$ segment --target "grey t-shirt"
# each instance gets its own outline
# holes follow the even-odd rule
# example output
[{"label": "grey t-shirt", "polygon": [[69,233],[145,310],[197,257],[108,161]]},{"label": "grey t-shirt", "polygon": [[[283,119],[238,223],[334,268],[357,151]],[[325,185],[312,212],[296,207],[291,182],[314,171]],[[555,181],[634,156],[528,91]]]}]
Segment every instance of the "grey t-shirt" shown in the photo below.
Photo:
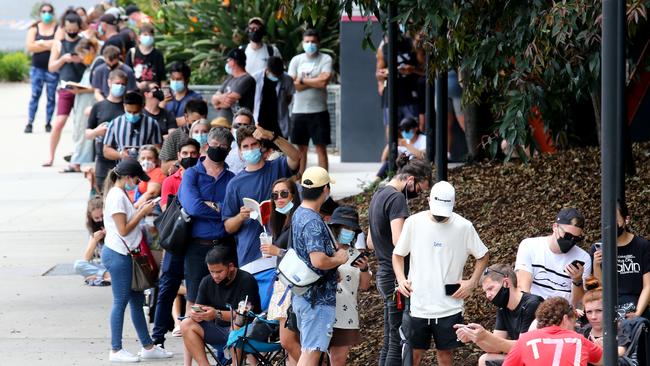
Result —
[{"label": "grey t-shirt", "polygon": [[[91,77],[91,81],[93,88],[100,90],[102,95],[106,98],[109,94],[110,90],[108,83],[108,77],[111,71],[108,67],[108,65],[104,63],[96,68],[93,72]],[[123,71],[127,74],[127,84],[126,88],[128,92],[136,89],[136,81],[134,73],[132,68],[125,64],[121,63],[120,62],[119,69]]]},{"label": "grey t-shirt", "polygon": [[409,216],[409,212],[407,202],[405,196],[402,192],[397,191],[394,187],[388,185],[374,193],[370,203],[368,215],[369,227],[375,251],[379,264],[379,273],[392,276],[393,275],[392,258],[393,249],[392,234],[390,223],[393,219],[406,218]]},{"label": "grey t-shirt", "polygon": [[[295,79],[304,78],[312,78],[317,77],[322,73],[332,73],[332,59],[329,55],[319,52],[315,57],[309,57],[305,52],[294,57],[291,61],[288,70],[288,74]],[[292,113],[319,113],[327,110],[327,89],[308,88],[308,89],[295,92]]]},{"label": "grey t-shirt", "polygon": [[238,102],[234,104],[228,109],[220,109],[218,114],[226,118],[232,122],[234,113],[236,113],[239,108],[245,107],[252,111],[254,109],[255,89],[256,83],[252,76],[245,74],[244,75],[237,77],[228,76],[222,85],[219,91],[222,93],[226,93],[233,92],[238,93],[241,97]]}]

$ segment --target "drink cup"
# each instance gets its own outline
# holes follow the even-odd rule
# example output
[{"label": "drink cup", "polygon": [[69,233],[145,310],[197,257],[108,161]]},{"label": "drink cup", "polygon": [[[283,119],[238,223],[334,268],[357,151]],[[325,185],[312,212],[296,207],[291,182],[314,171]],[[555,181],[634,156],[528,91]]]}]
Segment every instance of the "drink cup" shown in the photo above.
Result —
[{"label": "drink cup", "polygon": [[[267,244],[272,244],[272,237],[265,232],[262,232],[259,237],[260,239],[260,245]],[[264,258],[268,258],[272,257],[271,255],[263,254]]]}]

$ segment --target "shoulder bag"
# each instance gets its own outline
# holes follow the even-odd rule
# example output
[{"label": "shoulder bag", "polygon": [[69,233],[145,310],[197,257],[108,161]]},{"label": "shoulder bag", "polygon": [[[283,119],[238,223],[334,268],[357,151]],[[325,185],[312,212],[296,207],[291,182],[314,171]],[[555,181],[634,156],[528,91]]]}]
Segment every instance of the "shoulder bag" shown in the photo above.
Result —
[{"label": "shoulder bag", "polygon": [[120,237],[127,250],[132,261],[132,273],[131,290],[139,292],[156,286],[158,278],[158,270],[156,265],[146,243],[144,233],[138,249],[131,251],[125,241]]},{"label": "shoulder bag", "polygon": [[159,243],[161,247],[173,255],[183,255],[186,249],[188,240],[191,234],[191,218],[182,207],[180,202],[177,196],[170,195],[168,201],[169,203],[166,210],[153,222],[159,233]]}]

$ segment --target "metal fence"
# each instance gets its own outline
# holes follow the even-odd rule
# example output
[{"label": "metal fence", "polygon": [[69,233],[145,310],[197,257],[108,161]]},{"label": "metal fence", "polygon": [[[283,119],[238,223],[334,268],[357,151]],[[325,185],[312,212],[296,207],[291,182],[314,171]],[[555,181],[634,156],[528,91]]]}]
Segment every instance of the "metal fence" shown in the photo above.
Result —
[{"label": "metal fence", "polygon": [[[327,86],[328,96],[328,109],[330,116],[331,138],[332,144],[327,148],[332,152],[337,152],[340,150],[341,142],[341,133],[340,129],[341,123],[341,116],[340,85],[336,84],[332,84]],[[212,96],[220,87],[220,85],[190,85],[190,89],[195,91],[202,95],[204,100],[208,101],[208,119],[210,120],[216,117],[217,113],[210,102]]]}]

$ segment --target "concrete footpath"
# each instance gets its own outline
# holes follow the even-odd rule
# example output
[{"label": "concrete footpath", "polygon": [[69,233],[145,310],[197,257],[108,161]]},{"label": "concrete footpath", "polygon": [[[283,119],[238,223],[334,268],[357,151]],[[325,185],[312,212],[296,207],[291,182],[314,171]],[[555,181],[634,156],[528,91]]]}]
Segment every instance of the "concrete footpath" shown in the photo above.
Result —
[{"label": "concrete footpath", "polygon": [[[43,275],[57,265],[64,269],[81,256],[87,240],[87,235],[84,225],[85,210],[89,187],[81,174],[59,174],[59,170],[65,166],[62,156],[72,151],[70,119],[63,133],[54,167],[42,169],[41,164],[47,154],[50,135],[44,132],[44,95],[35,121],[34,134],[24,134],[30,90],[29,84],[0,84],[0,119],[4,125],[5,137],[0,145],[1,166],[0,175],[0,299],[0,366],[19,365],[97,365],[109,364],[110,335],[108,321],[112,298],[110,287],[86,287],[81,277],[74,275]],[[360,183],[371,179],[378,168],[379,164],[341,164],[334,155],[331,159],[331,171],[337,182],[332,189],[336,198],[358,193]],[[169,337],[166,347],[177,354],[171,360],[148,362],[159,365],[182,365],[182,339]],[[124,348],[134,353],[140,348],[127,311],[124,329]]]}]

